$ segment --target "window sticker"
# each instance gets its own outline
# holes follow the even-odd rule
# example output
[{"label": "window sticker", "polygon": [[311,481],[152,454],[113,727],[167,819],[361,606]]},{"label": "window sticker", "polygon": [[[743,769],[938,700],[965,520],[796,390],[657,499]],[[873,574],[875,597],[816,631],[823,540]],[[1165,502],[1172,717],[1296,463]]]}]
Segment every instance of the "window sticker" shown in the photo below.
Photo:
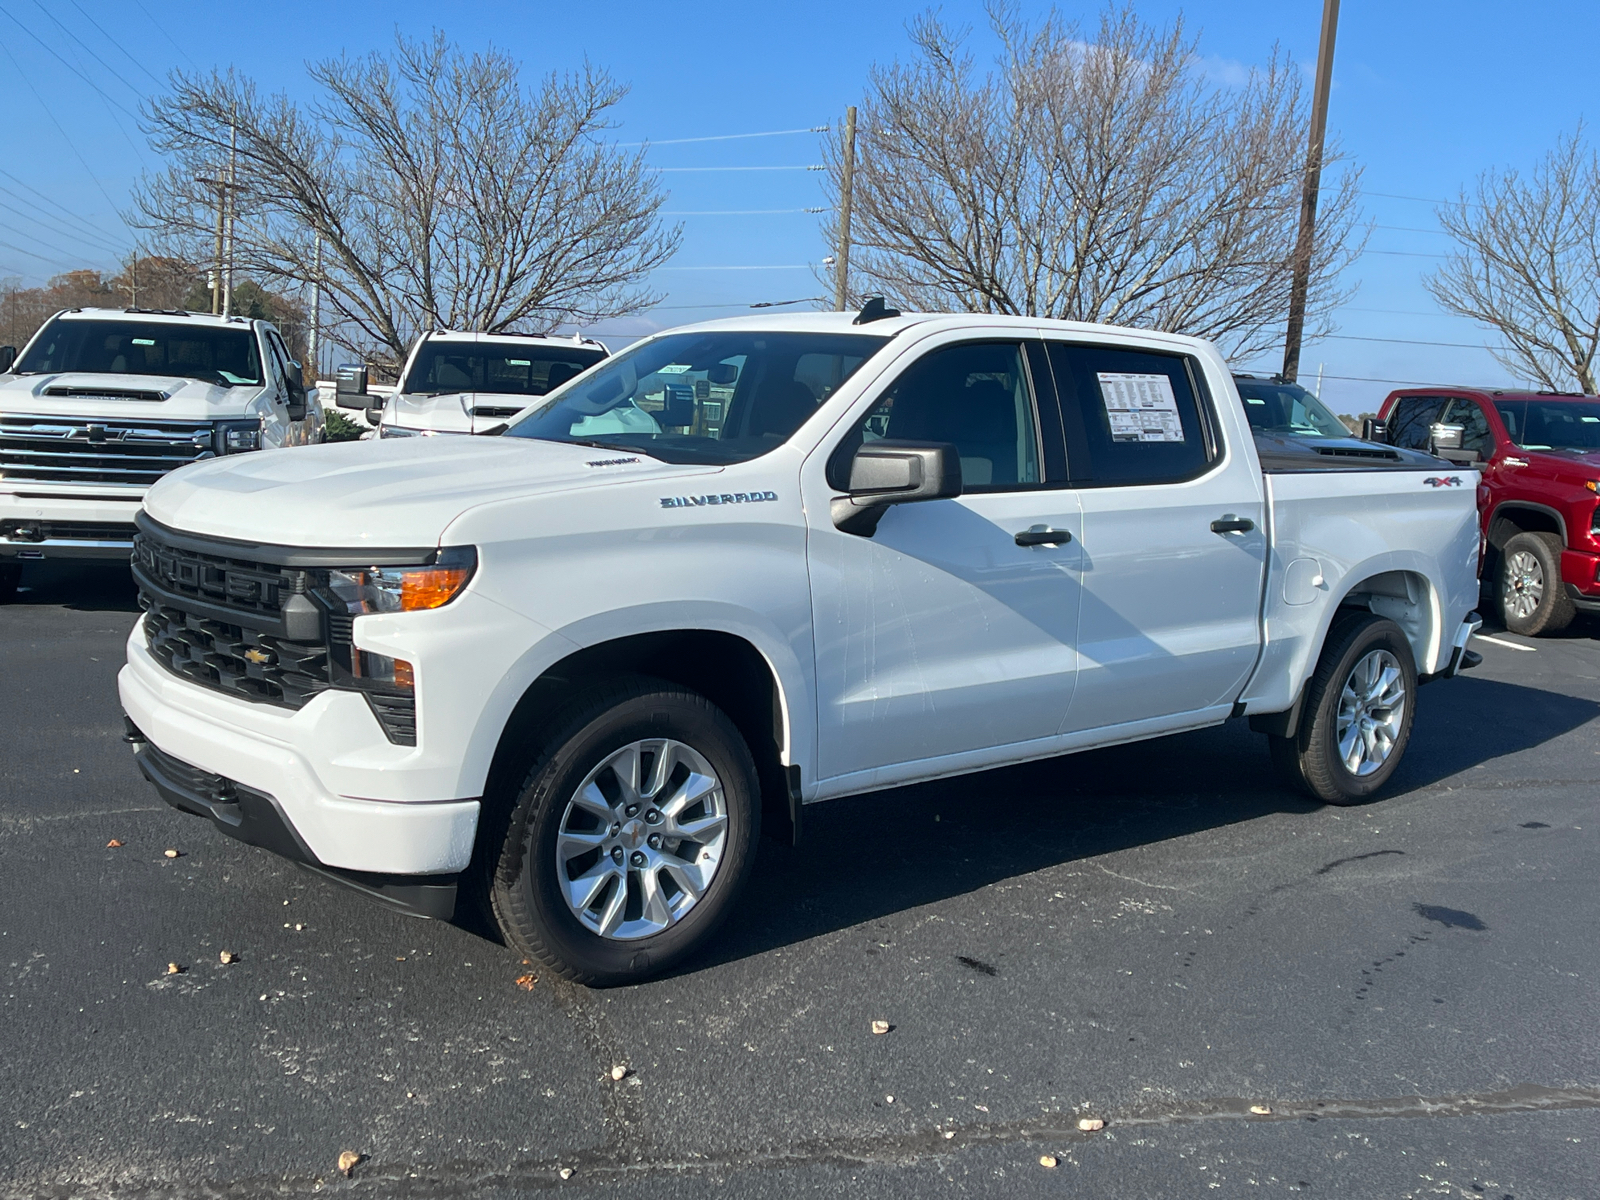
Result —
[{"label": "window sticker", "polygon": [[1097,376],[1113,442],[1183,442],[1185,438],[1170,378],[1164,374],[1098,372]]}]

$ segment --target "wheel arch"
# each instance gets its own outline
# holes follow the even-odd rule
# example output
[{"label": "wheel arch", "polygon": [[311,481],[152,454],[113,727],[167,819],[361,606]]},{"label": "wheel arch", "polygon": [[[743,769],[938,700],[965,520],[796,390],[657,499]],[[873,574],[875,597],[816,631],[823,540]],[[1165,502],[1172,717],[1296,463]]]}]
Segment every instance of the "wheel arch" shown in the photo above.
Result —
[{"label": "wheel arch", "polygon": [[1495,507],[1489,516],[1486,541],[1497,554],[1510,538],[1521,532],[1550,532],[1560,536],[1563,547],[1569,546],[1565,518],[1556,508],[1530,501],[1514,500],[1503,502]]},{"label": "wheel arch", "polygon": [[592,682],[608,676],[631,674],[661,679],[702,694],[726,714],[742,734],[758,767],[764,808],[763,821],[769,831],[782,838],[790,825],[790,762],[794,762],[792,694],[801,686],[793,681],[787,685],[772,655],[743,633],[706,626],[678,626],[617,635],[580,645],[551,663],[527,683],[499,729],[483,788],[486,810],[518,784],[541,749],[541,727],[573,695]]}]

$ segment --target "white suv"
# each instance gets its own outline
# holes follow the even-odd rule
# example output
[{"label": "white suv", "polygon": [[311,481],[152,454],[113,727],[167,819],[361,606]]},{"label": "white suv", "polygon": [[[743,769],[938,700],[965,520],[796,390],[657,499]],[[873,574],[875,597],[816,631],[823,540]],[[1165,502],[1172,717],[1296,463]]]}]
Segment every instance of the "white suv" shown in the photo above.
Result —
[{"label": "white suv", "polygon": [[607,356],[607,347],[592,339],[433,331],[422,335],[412,348],[393,394],[383,403],[379,437],[385,438],[441,434],[471,434],[493,429]]},{"label": "white suv", "polygon": [[893,314],[877,304],[861,313],[769,316],[671,330],[636,344],[550,395],[500,435],[341,445],[191,468],[159,484],[147,497],[134,569],[147,611],[130,638],[119,687],[141,769],[170,803],[358,888],[436,917],[451,914],[460,887],[487,899],[510,945],[586,982],[632,981],[681,959],[736,907],[761,827],[794,835],[810,802],[1250,718],[1291,780],[1328,803],[1359,803],[1388,782],[1409,741],[1419,685],[1472,665],[1477,546],[1474,471],[1389,457],[1309,453],[1264,463],[1225,362],[1208,342],[1172,335],[1022,318]]}]

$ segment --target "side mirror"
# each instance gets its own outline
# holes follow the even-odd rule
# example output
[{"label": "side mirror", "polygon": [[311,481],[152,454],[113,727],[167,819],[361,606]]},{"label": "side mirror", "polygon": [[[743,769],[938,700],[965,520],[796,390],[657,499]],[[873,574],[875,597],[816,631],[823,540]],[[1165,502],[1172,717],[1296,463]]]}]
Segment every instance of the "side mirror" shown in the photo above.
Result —
[{"label": "side mirror", "polygon": [[17,356],[17,350],[13,345],[0,346],[0,373],[5,373],[9,371]]},{"label": "side mirror", "polygon": [[953,497],[963,493],[959,453],[953,444],[885,439],[863,443],[856,451],[850,465],[848,495],[833,499],[831,513],[835,526],[845,532],[871,538],[889,505]]},{"label": "side mirror", "polygon": [[1388,431],[1386,421],[1373,417],[1363,418],[1361,438],[1368,441],[1383,443],[1388,443]]},{"label": "side mirror", "polygon": [[1465,427],[1455,424],[1435,423],[1430,426],[1429,441],[1434,453],[1442,451],[1460,451]]},{"label": "side mirror", "polygon": [[371,404],[371,398],[367,395],[368,387],[368,373],[365,364],[342,364],[337,368],[335,400],[338,407],[353,410],[367,409]]},{"label": "side mirror", "polygon": [[307,415],[308,401],[301,365],[292,361],[288,363],[289,369],[285,382],[288,390],[287,415],[291,421],[303,421]]}]

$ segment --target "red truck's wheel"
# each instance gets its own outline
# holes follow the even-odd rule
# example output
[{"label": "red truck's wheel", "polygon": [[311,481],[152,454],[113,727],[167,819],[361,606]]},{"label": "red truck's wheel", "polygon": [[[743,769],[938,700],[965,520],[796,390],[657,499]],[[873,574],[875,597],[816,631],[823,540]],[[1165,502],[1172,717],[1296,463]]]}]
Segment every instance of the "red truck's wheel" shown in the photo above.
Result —
[{"label": "red truck's wheel", "polygon": [[551,738],[522,784],[494,865],[490,894],[493,915],[509,943],[577,983],[607,985],[635,982],[666,970],[698,948],[732,909],[753,861],[759,832],[760,802],[756,770],[747,746],[732,722],[703,696],[663,681],[635,677],[613,681],[584,693],[550,722]]},{"label": "red truck's wheel", "polygon": [[1507,630],[1526,636],[1560,632],[1573,621],[1576,611],[1562,581],[1560,565],[1561,541],[1557,535],[1543,532],[1523,532],[1509,539],[1500,552],[1500,609]]},{"label": "red truck's wheel", "polygon": [[1413,655],[1404,633],[1395,622],[1366,612],[1355,612],[1338,620],[1331,629],[1317,668],[1309,682],[1299,729],[1294,737],[1269,737],[1273,761],[1293,783],[1324,802],[1341,806],[1359,803],[1377,792],[1392,776],[1409,741],[1417,681]]}]

